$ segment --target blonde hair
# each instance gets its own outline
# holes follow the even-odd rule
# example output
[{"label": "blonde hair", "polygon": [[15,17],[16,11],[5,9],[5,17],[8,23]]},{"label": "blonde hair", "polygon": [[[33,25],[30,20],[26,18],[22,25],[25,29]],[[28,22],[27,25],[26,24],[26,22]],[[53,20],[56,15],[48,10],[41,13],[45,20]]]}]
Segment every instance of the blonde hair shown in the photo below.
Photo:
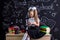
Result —
[{"label": "blonde hair", "polygon": [[30,9],[28,12],[28,17],[30,13],[30,11],[33,11],[34,12],[34,16],[33,16],[37,24],[38,22],[38,18],[39,20],[38,15],[37,9],[35,10]]}]

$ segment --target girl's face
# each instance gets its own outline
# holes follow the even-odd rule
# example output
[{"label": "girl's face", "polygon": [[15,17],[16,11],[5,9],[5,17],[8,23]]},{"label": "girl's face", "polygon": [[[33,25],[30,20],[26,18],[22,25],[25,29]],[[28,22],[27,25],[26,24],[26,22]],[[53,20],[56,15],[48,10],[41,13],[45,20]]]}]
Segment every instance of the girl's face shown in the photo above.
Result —
[{"label": "girl's face", "polygon": [[30,11],[29,16],[32,17],[34,16],[34,12],[32,11]]}]

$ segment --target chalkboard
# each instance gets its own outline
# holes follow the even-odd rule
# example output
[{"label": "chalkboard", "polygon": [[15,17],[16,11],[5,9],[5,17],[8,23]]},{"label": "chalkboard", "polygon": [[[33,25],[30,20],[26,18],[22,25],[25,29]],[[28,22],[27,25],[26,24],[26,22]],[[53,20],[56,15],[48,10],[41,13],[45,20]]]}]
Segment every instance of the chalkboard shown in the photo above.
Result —
[{"label": "chalkboard", "polygon": [[38,7],[37,8],[39,16],[39,18],[42,20],[40,21],[46,24],[46,25],[50,27],[52,32],[50,33],[53,35],[51,39],[52,40],[60,40],[58,39],[60,36],[60,30],[59,32],[60,28],[60,18],[59,20],[60,14],[60,10],[59,12],[60,8],[60,0],[12,0],[10,1],[11,0],[4,2],[4,7],[2,8],[4,8],[2,13],[3,17],[3,20],[5,21],[2,22],[4,27],[4,29],[10,26],[11,25],[17,25],[21,27],[23,24],[23,28],[24,28],[26,24],[26,20],[27,16],[26,16],[28,12],[28,8],[32,6]]}]

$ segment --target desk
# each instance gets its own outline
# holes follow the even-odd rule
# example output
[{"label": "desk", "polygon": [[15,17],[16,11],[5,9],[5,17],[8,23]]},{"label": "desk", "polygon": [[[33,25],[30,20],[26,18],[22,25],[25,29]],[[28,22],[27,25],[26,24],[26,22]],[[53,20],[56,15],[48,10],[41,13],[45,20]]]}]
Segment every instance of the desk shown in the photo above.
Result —
[{"label": "desk", "polygon": [[8,34],[10,33],[6,34],[6,40],[22,40],[22,38],[24,34],[25,33],[15,34]]},{"label": "desk", "polygon": [[[23,34],[24,36],[24,33],[16,34],[8,34],[10,33],[6,34],[6,40],[22,40]],[[31,40],[50,40],[51,35],[45,35],[44,37],[37,39],[32,39],[31,37]]]}]

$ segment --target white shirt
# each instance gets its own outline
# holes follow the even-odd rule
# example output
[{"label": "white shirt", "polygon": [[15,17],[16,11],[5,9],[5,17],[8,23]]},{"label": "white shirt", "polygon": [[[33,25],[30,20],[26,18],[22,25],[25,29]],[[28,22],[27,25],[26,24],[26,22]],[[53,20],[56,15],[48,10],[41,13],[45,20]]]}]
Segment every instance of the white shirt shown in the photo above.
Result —
[{"label": "white shirt", "polygon": [[[35,20],[34,18],[29,18],[28,21],[29,22],[32,24],[36,21]],[[39,18],[38,21],[39,22],[40,22]]]},{"label": "white shirt", "polygon": [[[26,20],[26,26],[27,24],[28,26],[27,21],[31,23],[32,25],[35,21],[35,19],[33,18],[28,18],[30,19]],[[40,19],[38,19],[38,22],[40,22]],[[25,29],[28,30],[28,27]]]}]

